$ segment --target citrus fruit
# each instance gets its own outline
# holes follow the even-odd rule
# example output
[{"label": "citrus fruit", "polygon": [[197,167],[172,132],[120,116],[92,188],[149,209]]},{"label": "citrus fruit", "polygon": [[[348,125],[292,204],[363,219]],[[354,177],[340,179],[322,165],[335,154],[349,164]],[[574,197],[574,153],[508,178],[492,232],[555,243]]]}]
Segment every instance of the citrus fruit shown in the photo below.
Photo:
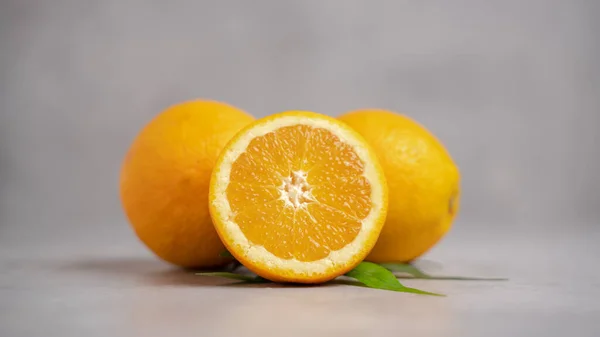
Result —
[{"label": "citrus fruit", "polygon": [[159,257],[173,264],[185,267],[205,267],[218,265],[228,261],[218,255],[225,249],[213,227],[208,208],[208,191],[211,173],[219,152],[232,137],[242,128],[255,119],[249,115],[227,104],[211,101],[196,100],[179,104],[166,109],[146,125],[136,137],[127,154],[122,167],[120,181],[120,192],[123,207],[130,223],[141,241]]},{"label": "citrus fruit", "polygon": [[389,204],[387,220],[377,243],[367,259],[373,262],[408,262],[422,255],[441,239],[449,229],[459,209],[460,185],[459,170],[442,144],[426,129],[408,117],[388,111],[387,110],[359,110],[342,115],[338,118],[346,123],[363,136],[374,149],[384,170],[389,188]]},{"label": "citrus fruit", "polygon": [[375,243],[385,219],[387,204],[387,188],[383,173],[374,153],[359,135],[346,125],[333,118],[311,112],[289,111],[259,120],[244,129],[230,141],[220,155],[212,176],[210,190],[210,211],[219,236],[235,258],[256,274],[273,281],[308,283],[318,283],[332,279],[350,270],[364,259]]}]

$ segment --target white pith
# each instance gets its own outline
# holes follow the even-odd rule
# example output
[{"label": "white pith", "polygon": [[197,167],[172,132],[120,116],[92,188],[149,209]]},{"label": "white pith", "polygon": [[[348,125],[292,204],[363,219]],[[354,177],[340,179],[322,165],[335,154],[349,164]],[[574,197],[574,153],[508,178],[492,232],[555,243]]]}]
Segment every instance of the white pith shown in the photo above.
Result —
[{"label": "white pith", "polygon": [[283,178],[282,184],[279,188],[281,199],[285,202],[286,206],[296,208],[305,208],[309,202],[314,201],[314,199],[311,193],[311,188],[307,181],[307,172],[306,172],[300,170],[291,172],[291,176]]},{"label": "white pith", "polygon": [[[371,236],[374,227],[381,216],[384,206],[384,191],[375,164],[376,160],[363,144],[352,132],[329,120],[290,115],[280,117],[266,122],[248,130],[238,138],[234,146],[228,148],[224,154],[220,168],[216,173],[213,193],[215,197],[212,201],[212,206],[216,209],[222,228],[230,239],[230,244],[234,245],[235,253],[243,255],[248,261],[300,277],[322,274],[336,266],[344,267],[352,260],[357,251],[363,250],[366,242]],[[372,207],[370,212],[362,221],[362,227],[354,241],[337,251],[331,251],[327,257],[316,261],[307,262],[294,259],[283,259],[271,253],[262,246],[251,243],[233,220],[233,214],[228,201],[226,191],[228,186],[232,163],[243,153],[254,138],[259,137],[283,127],[293,125],[305,125],[329,130],[341,140],[352,147],[364,165],[364,175],[371,185],[371,195]],[[306,182],[306,172],[298,171],[292,173],[298,178],[294,184],[291,177],[285,178],[280,187],[281,197],[289,207],[304,207],[307,201],[311,200],[310,187]]]}]

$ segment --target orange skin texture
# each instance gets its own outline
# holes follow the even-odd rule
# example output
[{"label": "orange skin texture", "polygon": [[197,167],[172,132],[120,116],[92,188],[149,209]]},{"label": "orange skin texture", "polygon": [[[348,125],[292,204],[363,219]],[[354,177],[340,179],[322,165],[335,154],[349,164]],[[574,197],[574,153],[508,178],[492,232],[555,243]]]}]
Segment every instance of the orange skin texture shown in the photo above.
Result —
[{"label": "orange skin texture", "polygon": [[211,221],[208,206],[208,190],[213,167],[222,148],[237,132],[254,120],[252,116],[230,105],[213,101],[196,100],[182,103],[170,107],[158,115],[145,126],[134,140],[123,162],[120,179],[120,194],[123,207],[130,224],[141,241],[161,259],[178,266],[190,268],[201,268],[221,265],[231,260],[219,256],[225,249],[218,236]]},{"label": "orange skin texture", "polygon": [[365,109],[347,113],[339,117],[365,138],[374,149],[383,168],[389,188],[389,202],[387,219],[377,243],[366,260],[374,262],[409,262],[421,256],[437,243],[449,230],[459,209],[460,197],[460,172],[447,151],[438,139],[425,128],[410,118],[390,111],[375,109]]}]

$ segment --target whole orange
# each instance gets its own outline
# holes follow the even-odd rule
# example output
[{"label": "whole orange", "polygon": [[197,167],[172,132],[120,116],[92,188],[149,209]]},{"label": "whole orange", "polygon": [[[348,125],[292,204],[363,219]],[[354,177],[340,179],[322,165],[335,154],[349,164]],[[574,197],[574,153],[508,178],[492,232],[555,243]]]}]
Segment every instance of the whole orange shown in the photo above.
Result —
[{"label": "whole orange", "polygon": [[208,206],[208,193],[211,174],[218,155],[227,142],[241,129],[255,119],[251,115],[227,104],[213,101],[196,100],[182,103],[170,107],[158,115],[146,125],[136,137],[125,158],[122,168],[120,180],[120,192],[123,207],[130,223],[140,240],[160,258],[173,264],[184,267],[206,267],[224,264],[228,259],[218,256],[225,249],[218,236],[211,221]]},{"label": "whole orange", "polygon": [[389,199],[388,214],[383,229],[377,242],[367,259],[374,262],[405,262],[413,260],[425,253],[447,233],[459,209],[460,189],[460,176],[458,168],[441,142],[425,128],[409,117],[384,110],[369,109],[350,112],[338,117],[365,138],[374,149],[384,170],[389,189]]}]

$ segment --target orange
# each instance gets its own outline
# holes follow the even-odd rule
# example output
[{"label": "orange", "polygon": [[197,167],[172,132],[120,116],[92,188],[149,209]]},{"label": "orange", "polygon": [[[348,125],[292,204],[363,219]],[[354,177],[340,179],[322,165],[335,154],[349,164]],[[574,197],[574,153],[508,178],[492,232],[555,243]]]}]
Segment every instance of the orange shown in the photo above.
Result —
[{"label": "orange", "polygon": [[218,237],[210,218],[208,207],[208,192],[211,173],[219,152],[238,131],[255,119],[250,115],[232,106],[218,102],[197,100],[179,104],[166,109],[146,125],[136,137],[127,154],[122,167],[120,182],[120,191],[123,207],[131,225],[139,238],[151,251],[164,260],[176,265],[186,267],[205,267],[219,265],[228,261],[218,255],[225,249]]},{"label": "orange", "polygon": [[405,262],[413,260],[425,253],[447,233],[459,209],[460,189],[460,172],[441,142],[425,128],[408,117],[388,111],[372,109],[350,112],[338,117],[363,136],[374,149],[383,167],[388,184],[390,201],[387,219],[377,244],[366,260],[375,262]]},{"label": "orange", "polygon": [[218,234],[233,256],[253,272],[272,281],[308,283],[324,282],[347,272],[363,260],[375,243],[385,219],[387,204],[387,188],[383,173],[374,153],[361,137],[346,125],[333,118],[311,112],[289,111],[256,121],[236,135],[228,144],[219,157],[212,176],[210,190],[210,209]]}]

